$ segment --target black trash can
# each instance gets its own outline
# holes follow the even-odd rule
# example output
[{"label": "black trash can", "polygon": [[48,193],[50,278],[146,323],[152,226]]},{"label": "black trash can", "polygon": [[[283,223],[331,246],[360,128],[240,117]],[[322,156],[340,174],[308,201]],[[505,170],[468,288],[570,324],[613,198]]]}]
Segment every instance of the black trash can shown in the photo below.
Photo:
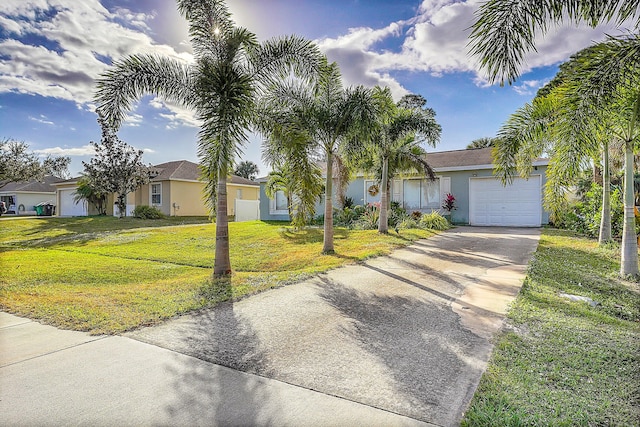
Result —
[{"label": "black trash can", "polygon": [[43,206],[43,215],[48,216],[52,216],[53,214],[53,209],[55,207],[51,204],[46,204],[44,205]]}]

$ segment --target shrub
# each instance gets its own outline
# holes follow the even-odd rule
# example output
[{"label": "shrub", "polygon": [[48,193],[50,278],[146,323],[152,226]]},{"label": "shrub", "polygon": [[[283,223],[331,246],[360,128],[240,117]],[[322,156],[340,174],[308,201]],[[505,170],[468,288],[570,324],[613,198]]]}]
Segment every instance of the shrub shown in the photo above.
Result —
[{"label": "shrub", "polygon": [[[598,237],[601,219],[602,197],[602,186],[596,183],[592,183],[591,187],[582,196],[580,201],[570,204],[562,211],[557,214],[554,223],[556,227],[572,230],[578,233],[592,237]],[[614,188],[611,192],[611,228],[613,237],[620,237],[622,233],[624,220],[623,197],[622,191],[618,188]]]},{"label": "shrub", "polygon": [[144,205],[136,207],[133,211],[133,216],[137,218],[146,219],[161,219],[166,217],[158,208]]},{"label": "shrub", "polygon": [[379,213],[379,203],[375,203],[373,204],[368,204],[364,209],[358,220],[354,222],[353,226],[357,229],[375,229],[378,227]]},{"label": "shrub", "polygon": [[422,212],[416,210],[411,213],[411,218],[417,221],[419,221],[422,215],[423,215]]},{"label": "shrub", "polygon": [[391,208],[388,214],[388,223],[390,227],[395,227],[399,225],[404,219],[408,217],[406,210],[400,206],[399,202],[391,202]]},{"label": "shrub", "polygon": [[406,216],[397,226],[398,229],[412,229],[419,228],[419,226],[418,221],[409,216]]},{"label": "shrub", "polygon": [[428,214],[424,214],[420,217],[419,224],[421,228],[426,228],[436,230],[446,230],[450,228],[449,223],[446,218],[437,212],[435,211]]}]

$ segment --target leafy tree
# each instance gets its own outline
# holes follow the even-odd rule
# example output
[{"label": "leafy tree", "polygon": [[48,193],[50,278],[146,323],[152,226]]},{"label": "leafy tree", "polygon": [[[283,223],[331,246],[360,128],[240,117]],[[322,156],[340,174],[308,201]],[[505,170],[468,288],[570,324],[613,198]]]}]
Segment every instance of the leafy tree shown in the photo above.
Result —
[{"label": "leafy tree", "polygon": [[624,219],[621,275],[638,275],[637,240],[635,230],[634,203],[634,148],[640,141],[640,52],[640,36],[630,35],[624,38],[613,39],[593,46],[579,53],[563,66],[553,87],[514,114],[500,131],[501,142],[496,148],[496,162],[499,174],[506,180],[517,171],[525,175],[531,171],[531,160],[547,150],[551,155],[547,175],[549,181],[545,189],[545,202],[553,206],[555,201],[563,199],[563,188],[575,182],[587,161],[601,154],[603,158],[604,177],[603,207],[601,233],[601,242],[610,238],[610,224],[610,213],[605,210],[609,208],[608,155],[610,142],[618,140],[623,143],[625,154],[624,203]]},{"label": "leafy tree", "polygon": [[593,27],[602,22],[614,22],[619,25],[630,19],[635,19],[635,29],[639,27],[640,23],[639,0],[604,0],[595,2],[591,0],[488,0],[481,5],[470,36],[470,52],[479,57],[481,65],[487,71],[491,82],[499,81],[502,85],[506,79],[510,85],[517,78],[526,53],[535,49],[535,37],[540,32],[545,33],[551,23],[569,22],[574,23],[584,22]]},{"label": "leafy tree", "polygon": [[250,161],[241,161],[238,165],[234,171],[234,175],[236,175],[251,180],[255,180],[259,172],[259,168],[254,162]]},{"label": "leafy tree", "polygon": [[[134,101],[147,94],[152,94],[192,110],[202,123],[198,138],[198,152],[209,182],[208,197],[216,207],[217,212],[227,212],[226,179],[232,169],[233,161],[247,141],[247,132],[254,122],[256,98],[275,81],[294,74],[302,77],[313,75],[318,69],[320,57],[317,47],[310,42],[294,36],[281,38],[259,43],[256,36],[245,28],[235,26],[225,2],[220,0],[177,0],[178,10],[189,23],[189,31],[195,62],[187,64],[173,58],[150,55],[133,55],[120,60],[98,80],[97,105],[109,123],[119,126]],[[214,278],[231,275],[228,222],[227,215],[217,215]]]},{"label": "leafy tree", "polygon": [[0,139],[0,188],[12,182],[17,182],[28,181],[34,179],[41,179],[46,175],[52,175],[60,178],[64,178],[68,176],[68,167],[70,163],[70,157],[57,157],[47,156],[42,162],[36,154],[28,151],[29,146],[24,142],[19,141],[9,138]]},{"label": "leafy tree", "polygon": [[322,176],[321,171],[315,162],[311,161],[302,165],[289,162],[285,162],[277,167],[270,173],[265,189],[266,195],[271,198],[275,199],[277,191],[282,191],[287,199],[288,212],[293,225],[297,228],[303,227],[309,223],[315,214],[315,205],[323,190]]},{"label": "leafy tree", "polygon": [[[290,80],[281,81],[273,91],[262,111],[271,111],[263,123],[263,132],[270,135],[268,143],[279,144],[283,152],[308,154],[311,150],[326,161],[325,198],[323,253],[334,253],[333,235],[333,202],[334,166],[337,157],[348,158],[352,153],[357,152],[368,138],[367,133],[374,122],[375,114],[370,90],[360,87],[344,89],[339,68],[336,62],[328,65],[326,61],[315,81],[311,84]],[[297,157],[291,153],[290,158]]]},{"label": "leafy tree", "polygon": [[494,146],[496,142],[496,138],[488,137],[483,137],[474,140],[466,146],[466,149],[475,149],[492,147]]},{"label": "leafy tree", "polygon": [[424,108],[426,101],[423,97],[414,95],[406,95],[395,105],[389,88],[376,87],[372,93],[376,108],[376,122],[372,132],[370,143],[366,147],[365,152],[369,160],[367,169],[374,170],[380,184],[381,198],[378,231],[382,233],[388,233],[388,217],[390,182],[397,173],[413,170],[423,173],[434,180],[434,172],[425,159],[426,153],[420,144],[425,143],[435,146],[440,136],[441,128],[435,119],[435,112],[429,108]]},{"label": "leafy tree", "polygon": [[91,141],[90,143],[94,148],[96,153],[89,163],[83,162],[86,184],[96,196],[112,193],[117,193],[117,201],[120,217],[126,216],[126,201],[127,195],[149,181],[149,170],[142,162],[143,151],[135,149],[117,137],[115,130],[106,123],[103,118],[99,116],[98,120],[102,130],[102,136],[100,144]]},{"label": "leafy tree", "polygon": [[76,190],[74,194],[74,200],[76,203],[84,201],[94,206],[100,215],[106,215],[107,194],[99,191],[92,186],[90,178],[85,176],[78,181]]}]

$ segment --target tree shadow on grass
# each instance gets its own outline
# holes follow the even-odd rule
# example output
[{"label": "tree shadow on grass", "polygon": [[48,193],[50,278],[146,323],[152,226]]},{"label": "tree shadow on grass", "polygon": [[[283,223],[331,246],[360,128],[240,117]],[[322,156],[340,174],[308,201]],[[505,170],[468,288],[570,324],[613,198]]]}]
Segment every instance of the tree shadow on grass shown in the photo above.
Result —
[{"label": "tree shadow on grass", "polygon": [[[20,232],[21,238],[17,241],[0,244],[0,251],[3,251],[27,247],[51,247],[71,243],[84,244],[102,238],[108,233],[151,227],[165,227],[189,224],[207,224],[211,221],[204,217],[176,217],[154,220],[147,220],[129,217],[123,218],[118,218],[107,216],[89,216],[85,217],[40,217],[33,219],[29,219],[29,228]],[[13,220],[3,222],[2,227],[9,231]],[[57,229],[59,234],[52,236],[42,236],[43,234]]]}]

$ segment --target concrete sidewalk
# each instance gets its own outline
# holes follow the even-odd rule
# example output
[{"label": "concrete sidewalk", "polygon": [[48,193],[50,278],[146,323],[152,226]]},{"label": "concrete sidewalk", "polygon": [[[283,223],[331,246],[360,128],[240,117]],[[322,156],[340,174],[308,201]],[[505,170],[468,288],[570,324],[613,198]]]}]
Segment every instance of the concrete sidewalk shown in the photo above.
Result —
[{"label": "concrete sidewalk", "polygon": [[241,372],[128,338],[115,336],[90,336],[82,332],[65,331],[0,312],[0,416],[2,426],[60,426],[79,425],[102,426],[143,426],[147,425],[192,426],[202,425],[213,426],[425,426],[429,424],[346,400],[270,379]]},{"label": "concrete sidewalk", "polygon": [[537,245],[540,230],[460,227],[380,258],[338,269],[308,281],[258,294],[242,301],[227,304],[118,337],[93,337],[82,333],[59,330],[5,314],[0,314],[0,410],[5,424],[178,425],[313,425],[322,426],[457,425],[473,394],[491,352],[492,338],[501,326],[507,306],[519,290],[530,257]]}]

